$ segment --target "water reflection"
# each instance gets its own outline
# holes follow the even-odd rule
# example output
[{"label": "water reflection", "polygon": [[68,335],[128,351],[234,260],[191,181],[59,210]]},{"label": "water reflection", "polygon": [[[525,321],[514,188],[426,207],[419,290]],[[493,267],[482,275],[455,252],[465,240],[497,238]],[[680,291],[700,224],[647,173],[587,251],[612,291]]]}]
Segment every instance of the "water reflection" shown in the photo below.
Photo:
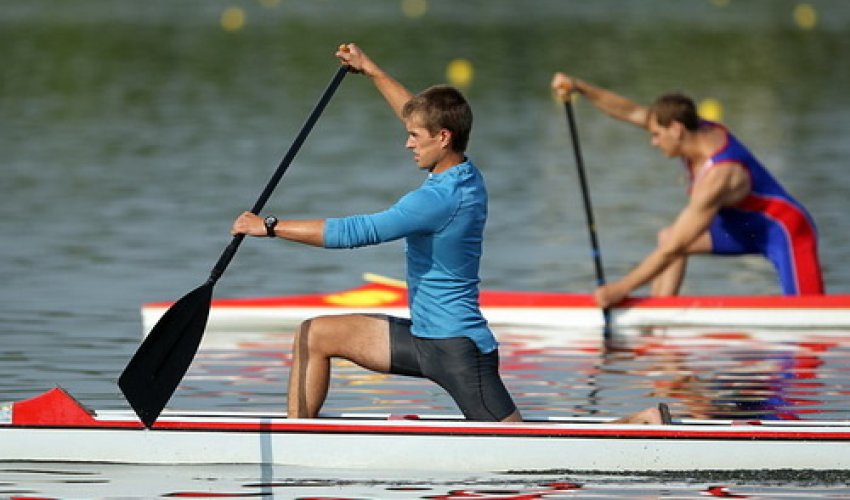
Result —
[{"label": "water reflection", "polygon": [[[485,474],[472,478],[462,474],[442,473],[438,476],[421,472],[415,476],[395,471],[310,470],[281,466],[270,467],[262,476],[256,466],[129,466],[109,464],[55,464],[8,463],[0,465],[0,494],[18,498],[105,498],[141,499],[168,498],[361,499],[365,498],[404,499],[487,499],[520,500],[554,498],[601,498],[640,499],[666,497],[681,499],[711,496],[729,498],[846,498],[847,473],[818,471],[786,473],[778,478],[775,474],[754,472],[738,473],[732,472],[694,477],[693,473],[651,476],[581,475],[557,472],[543,473]],[[777,479],[786,480],[787,484],[778,483]]]},{"label": "water reflection", "polygon": [[[662,342],[644,341],[613,353],[615,360],[605,362],[603,370],[608,373],[617,372],[622,376],[644,376],[639,384],[647,389],[650,396],[673,402],[673,410],[693,418],[712,419],[800,419],[805,414],[820,413],[816,407],[824,402],[817,399],[819,391],[828,391],[816,377],[829,377],[829,373],[814,373],[824,362],[819,357],[820,353],[801,343],[776,343],[755,339],[742,331],[731,334],[718,332],[703,334],[687,341],[668,339]],[[811,414],[809,418],[831,418]],[[802,395],[799,390],[801,383],[805,389]],[[828,344],[816,344],[821,347]]]},{"label": "water reflection", "polygon": [[[494,327],[501,343],[501,373],[526,418],[620,416],[661,401],[668,401],[676,418],[768,420],[785,419],[850,419],[850,409],[844,399],[850,388],[846,379],[846,360],[850,353],[850,340],[844,332],[796,332],[722,331],[699,329],[656,329],[650,333],[629,331],[612,344],[601,343],[598,332],[504,327]],[[292,333],[268,333],[266,343],[255,335],[243,344],[236,333],[209,333],[217,347],[202,349],[171,407],[194,407],[212,400],[216,406],[283,411],[290,358],[289,348]],[[454,415],[458,413],[451,399],[435,385],[418,379],[371,373],[343,360],[333,363],[333,380],[325,411],[329,413],[357,413]]]}]

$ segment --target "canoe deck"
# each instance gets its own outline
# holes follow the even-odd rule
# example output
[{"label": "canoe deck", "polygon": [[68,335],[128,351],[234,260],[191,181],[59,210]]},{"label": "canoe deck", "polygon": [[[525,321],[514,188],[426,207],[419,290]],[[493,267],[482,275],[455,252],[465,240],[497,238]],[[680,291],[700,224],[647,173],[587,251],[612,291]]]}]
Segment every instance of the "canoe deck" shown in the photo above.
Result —
[{"label": "canoe deck", "polygon": [[644,472],[706,470],[850,470],[850,422],[779,421],[676,421],[671,425],[623,425],[597,419],[557,419],[508,424],[471,422],[457,418],[373,415],[345,415],[315,419],[286,419],[284,415],[258,415],[206,412],[166,412],[152,429],[145,429],[132,412],[115,411],[97,413],[86,408],[59,387],[34,398],[9,405],[0,416],[0,461],[99,462],[161,464],[273,464],[318,467],[469,471],[534,471],[557,470],[605,472]]},{"label": "canoe deck", "polygon": [[[615,328],[637,328],[661,326],[687,327],[696,326],[790,329],[809,328],[850,329],[850,295],[824,295],[820,296],[689,296],[657,298],[632,296],[610,311]],[[319,315],[353,312],[379,313],[408,316],[407,290],[396,282],[366,282],[352,289],[326,293],[266,297],[213,299],[207,329],[229,331],[270,329],[293,326],[307,318]],[[590,295],[553,292],[485,290],[481,290],[480,301],[483,314],[492,324],[523,325],[532,327],[598,329],[603,326],[603,316]],[[173,302],[151,302],[142,305],[143,331],[148,332]]]}]

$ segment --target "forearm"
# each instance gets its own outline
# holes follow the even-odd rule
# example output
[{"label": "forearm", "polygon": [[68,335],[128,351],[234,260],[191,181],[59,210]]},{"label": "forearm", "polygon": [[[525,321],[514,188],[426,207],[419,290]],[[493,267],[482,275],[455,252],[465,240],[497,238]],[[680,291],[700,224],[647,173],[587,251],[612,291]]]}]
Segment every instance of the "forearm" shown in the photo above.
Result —
[{"label": "forearm", "polygon": [[622,278],[615,283],[621,290],[625,296],[634,290],[646,284],[661,274],[678,257],[683,253],[661,249],[656,249],[651,253],[639,264]]},{"label": "forearm", "polygon": [[[319,219],[317,220],[279,220],[274,227],[274,236],[293,241],[320,247],[324,247],[324,232],[325,220]],[[245,211],[236,218],[231,228],[231,235],[242,234],[257,237],[268,237],[267,227],[265,223],[264,218],[251,212]]]},{"label": "forearm", "polygon": [[401,119],[402,108],[408,100],[414,96],[399,82],[384,71],[355,44],[342,44],[337,51],[336,55],[342,63],[350,65],[352,69],[370,78],[376,87],[388,103],[395,114]]},{"label": "forearm", "polygon": [[325,222],[322,218],[315,220],[283,220],[279,221],[275,228],[275,236],[284,239],[318,247],[324,247],[324,228]]},{"label": "forearm", "polygon": [[647,119],[648,109],[644,106],[638,104],[626,98],[608,90],[601,88],[578,79],[572,79],[573,87],[577,92],[583,95],[596,107],[607,114],[612,117],[643,128],[647,128]]},{"label": "forearm", "polygon": [[675,257],[666,255],[656,250],[646,258],[633,270],[620,280],[600,286],[595,290],[594,295],[598,305],[603,308],[611,307],[624,299],[634,290],[638,288],[660,274],[666,267],[670,265]]},{"label": "forearm", "polygon": [[382,95],[388,103],[393,111],[399,119],[402,119],[402,110],[404,106],[413,96],[411,92],[399,82],[376,66],[372,73],[367,74]]}]

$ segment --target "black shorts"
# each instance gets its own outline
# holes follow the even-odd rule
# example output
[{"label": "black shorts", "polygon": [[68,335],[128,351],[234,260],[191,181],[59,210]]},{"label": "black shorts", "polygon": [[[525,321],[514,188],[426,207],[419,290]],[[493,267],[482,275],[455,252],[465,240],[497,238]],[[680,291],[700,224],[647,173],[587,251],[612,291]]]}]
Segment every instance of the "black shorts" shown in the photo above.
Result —
[{"label": "black shorts", "polygon": [[475,343],[467,337],[436,339],[416,337],[410,331],[411,323],[409,319],[388,316],[390,336],[391,364],[390,373],[431,379],[448,392],[467,419],[478,421],[501,421],[516,411],[516,407],[499,374],[499,362],[498,349],[483,355]]}]

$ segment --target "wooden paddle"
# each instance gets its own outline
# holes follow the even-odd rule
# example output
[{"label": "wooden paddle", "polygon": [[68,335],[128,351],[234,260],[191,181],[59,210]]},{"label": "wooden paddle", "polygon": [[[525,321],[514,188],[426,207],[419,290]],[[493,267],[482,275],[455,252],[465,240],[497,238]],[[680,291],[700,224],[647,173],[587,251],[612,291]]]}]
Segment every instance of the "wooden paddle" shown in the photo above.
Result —
[{"label": "wooden paddle", "polygon": [[[592,208],[579,141],[575,120],[574,113],[571,101],[572,96],[568,95],[565,105],[568,124],[574,151],[583,200],[586,219],[593,255],[598,287],[605,284],[605,279]],[[604,323],[603,334],[606,341],[611,340],[612,330],[610,308],[603,308],[603,313]]]},{"label": "wooden paddle", "polygon": [[[207,282],[187,294],[175,303],[161,318],[148,335],[130,361],[119,378],[118,384],[125,397],[144,425],[149,428],[153,425],[188,369],[196,353],[205,330],[211,304],[213,287],[231,261],[245,236],[241,234],[235,236],[223,252],[214,267]],[[342,80],[349,70],[349,66],[341,66],[336,72],[251,211],[255,214],[259,214]]]}]

